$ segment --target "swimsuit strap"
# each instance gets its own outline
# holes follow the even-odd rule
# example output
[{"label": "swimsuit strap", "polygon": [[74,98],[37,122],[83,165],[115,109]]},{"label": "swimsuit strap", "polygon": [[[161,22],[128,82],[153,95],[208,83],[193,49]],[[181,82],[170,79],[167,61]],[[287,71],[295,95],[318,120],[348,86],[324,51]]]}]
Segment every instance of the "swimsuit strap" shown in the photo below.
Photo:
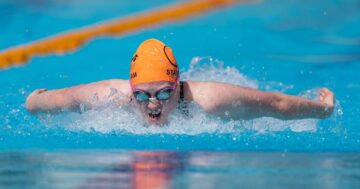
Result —
[{"label": "swimsuit strap", "polygon": [[189,113],[188,104],[185,99],[184,88],[184,83],[185,83],[184,81],[180,81],[180,95],[177,108],[179,108],[179,109],[185,116],[189,116]]},{"label": "swimsuit strap", "polygon": [[184,81],[180,81],[180,100],[183,101],[184,101]]}]

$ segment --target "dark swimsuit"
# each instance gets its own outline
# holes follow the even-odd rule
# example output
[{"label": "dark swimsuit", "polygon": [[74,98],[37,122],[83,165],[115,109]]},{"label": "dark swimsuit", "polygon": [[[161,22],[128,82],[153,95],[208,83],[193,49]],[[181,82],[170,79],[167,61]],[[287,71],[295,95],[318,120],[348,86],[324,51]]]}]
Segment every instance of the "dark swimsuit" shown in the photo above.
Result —
[{"label": "dark swimsuit", "polygon": [[189,116],[188,102],[185,100],[184,87],[184,83],[185,83],[184,81],[180,81],[180,95],[177,107],[177,109],[179,109],[183,115],[188,116]]}]

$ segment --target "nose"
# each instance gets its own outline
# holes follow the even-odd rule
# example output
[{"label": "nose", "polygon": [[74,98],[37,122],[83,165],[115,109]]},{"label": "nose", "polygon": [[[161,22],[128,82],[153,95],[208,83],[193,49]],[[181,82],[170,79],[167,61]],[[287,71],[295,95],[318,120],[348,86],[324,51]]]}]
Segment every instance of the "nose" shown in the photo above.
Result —
[{"label": "nose", "polygon": [[160,104],[158,100],[155,98],[151,98],[150,97],[149,102],[147,107],[150,109],[155,109],[159,108]]}]

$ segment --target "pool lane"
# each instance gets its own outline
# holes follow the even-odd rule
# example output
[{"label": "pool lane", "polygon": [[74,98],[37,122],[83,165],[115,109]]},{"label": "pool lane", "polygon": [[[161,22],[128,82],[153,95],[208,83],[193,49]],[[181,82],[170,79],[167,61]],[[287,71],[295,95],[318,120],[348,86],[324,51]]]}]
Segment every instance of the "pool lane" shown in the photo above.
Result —
[{"label": "pool lane", "polygon": [[11,66],[24,64],[34,56],[41,56],[54,54],[61,55],[65,53],[74,51],[88,42],[98,37],[105,36],[118,36],[156,25],[168,22],[173,22],[183,20],[200,14],[209,11],[242,2],[251,1],[249,0],[200,0],[196,1],[190,1],[178,4],[168,6],[151,11],[130,16],[123,18],[98,24],[83,28],[70,31],[28,44],[22,45],[12,48],[10,48],[0,53],[0,70]]}]

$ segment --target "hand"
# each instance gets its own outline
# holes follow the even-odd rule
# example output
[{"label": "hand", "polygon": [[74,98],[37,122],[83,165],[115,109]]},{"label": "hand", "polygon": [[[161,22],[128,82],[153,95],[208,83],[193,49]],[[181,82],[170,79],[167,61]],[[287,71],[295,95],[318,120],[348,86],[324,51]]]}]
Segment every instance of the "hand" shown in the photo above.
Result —
[{"label": "hand", "polygon": [[27,97],[26,102],[25,104],[27,109],[30,113],[35,112],[35,110],[37,107],[37,100],[36,98],[38,95],[47,91],[47,89],[38,89],[34,91]]},{"label": "hand", "polygon": [[30,94],[29,97],[32,96],[40,94],[49,90],[46,89],[44,88],[42,89],[37,89]]},{"label": "hand", "polygon": [[333,92],[326,88],[323,88],[319,90],[319,98],[320,102],[324,103],[325,105],[325,109],[329,116],[333,111],[334,109],[334,96]]}]

